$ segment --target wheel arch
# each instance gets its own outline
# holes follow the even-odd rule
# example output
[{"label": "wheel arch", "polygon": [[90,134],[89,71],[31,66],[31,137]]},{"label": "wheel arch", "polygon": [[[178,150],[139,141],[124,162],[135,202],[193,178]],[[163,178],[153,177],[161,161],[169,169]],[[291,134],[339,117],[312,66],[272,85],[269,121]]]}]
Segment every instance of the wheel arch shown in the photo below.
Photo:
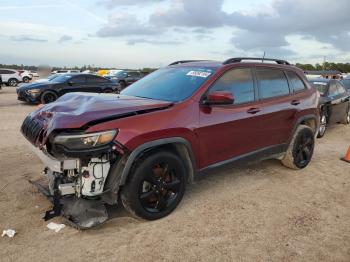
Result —
[{"label": "wheel arch", "polygon": [[314,134],[317,134],[317,131],[319,127],[319,118],[316,116],[318,115],[310,114],[309,115],[305,115],[301,117],[297,120],[295,125],[293,129],[293,131],[289,140],[289,144],[290,143],[293,137],[295,132],[297,129],[299,125],[304,125],[308,126],[313,130]]},{"label": "wheel arch", "polygon": [[159,149],[165,149],[175,153],[183,160],[185,165],[188,172],[188,182],[193,182],[197,171],[196,163],[191,144],[185,139],[181,137],[173,137],[171,138],[165,138],[147,142],[139,146],[135,149],[128,155],[124,155],[119,160],[111,169],[107,177],[104,190],[107,193],[102,196],[104,201],[110,204],[114,204],[118,202],[120,188],[126,184],[128,178],[133,165],[143,154],[148,153],[154,150]]}]

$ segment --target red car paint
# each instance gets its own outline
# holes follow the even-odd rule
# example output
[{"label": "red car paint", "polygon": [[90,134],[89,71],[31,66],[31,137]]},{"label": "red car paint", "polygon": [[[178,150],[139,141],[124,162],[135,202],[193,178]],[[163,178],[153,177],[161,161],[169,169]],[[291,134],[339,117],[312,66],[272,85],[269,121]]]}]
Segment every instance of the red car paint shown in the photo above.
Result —
[{"label": "red car paint", "polygon": [[[48,105],[32,113],[31,117],[44,122],[47,128],[38,144],[44,145],[51,132],[55,130],[80,129],[90,123],[85,131],[87,133],[115,129],[119,131],[115,139],[130,152],[145,143],[164,138],[181,137],[188,141],[193,152],[197,169],[202,169],[210,165],[270,146],[289,143],[299,119],[304,116],[311,115],[318,121],[318,95],[315,89],[308,84],[301,70],[291,66],[256,63],[233,63],[226,65],[220,64],[218,70],[189,98],[184,101],[176,103],[131,97],[112,95],[98,95],[74,93],[63,96],[57,102]],[[299,75],[307,87],[305,91],[275,98],[260,100],[240,105],[205,105],[200,101],[210,86],[228,70],[243,67],[271,67],[280,69],[291,70]],[[52,112],[51,117],[41,112]],[[115,119],[107,120],[113,116],[121,116]],[[100,122],[101,118],[106,120]],[[196,64],[191,62],[191,66]],[[294,105],[294,101],[299,102]]]}]

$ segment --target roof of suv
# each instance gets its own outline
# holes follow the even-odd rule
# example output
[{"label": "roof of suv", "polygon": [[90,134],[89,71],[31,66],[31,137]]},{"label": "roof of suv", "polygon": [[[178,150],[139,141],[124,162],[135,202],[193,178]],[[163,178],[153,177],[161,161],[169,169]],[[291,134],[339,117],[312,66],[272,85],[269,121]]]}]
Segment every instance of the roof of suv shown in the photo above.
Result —
[{"label": "roof of suv", "polygon": [[284,60],[277,59],[263,58],[247,58],[241,57],[243,58],[231,58],[223,62],[219,61],[205,60],[187,60],[177,61],[170,64],[169,65],[169,66],[174,67],[203,67],[218,68],[226,65],[243,63],[244,64],[264,64],[269,65],[284,66],[291,67],[292,65],[288,62]]}]

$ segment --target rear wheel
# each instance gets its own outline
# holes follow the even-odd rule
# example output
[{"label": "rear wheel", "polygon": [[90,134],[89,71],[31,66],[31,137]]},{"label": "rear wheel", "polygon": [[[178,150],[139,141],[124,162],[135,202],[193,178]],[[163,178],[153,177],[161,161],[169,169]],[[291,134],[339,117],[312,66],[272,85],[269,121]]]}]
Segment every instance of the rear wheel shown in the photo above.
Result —
[{"label": "rear wheel", "polygon": [[57,94],[51,91],[45,91],[41,96],[41,103],[43,104],[47,104],[53,102],[58,98]]},{"label": "rear wheel", "polygon": [[162,150],[154,153],[148,154],[138,160],[131,172],[129,180],[122,190],[121,195],[122,202],[125,208],[132,214],[138,217],[150,220],[158,219],[166,216],[172,212],[177,206],[181,200],[185,191],[186,179],[186,170],[182,160],[176,155],[170,152]]},{"label": "rear wheel", "polygon": [[8,80],[8,84],[9,86],[13,86],[14,87],[18,85],[18,80],[14,78],[12,78]]},{"label": "rear wheel", "polygon": [[102,93],[111,93],[115,92],[111,89],[106,89],[102,91],[104,92]]},{"label": "rear wheel", "polygon": [[314,138],[314,133],[310,127],[304,125],[300,125],[297,129],[295,133],[289,146],[285,156],[281,161],[284,166],[294,169],[300,169],[304,168],[309,164],[311,160],[313,155],[315,139]]},{"label": "rear wheel", "polygon": [[319,138],[323,137],[326,131],[328,123],[328,120],[326,115],[325,112],[322,112],[320,116],[320,124],[317,135],[317,138]]}]

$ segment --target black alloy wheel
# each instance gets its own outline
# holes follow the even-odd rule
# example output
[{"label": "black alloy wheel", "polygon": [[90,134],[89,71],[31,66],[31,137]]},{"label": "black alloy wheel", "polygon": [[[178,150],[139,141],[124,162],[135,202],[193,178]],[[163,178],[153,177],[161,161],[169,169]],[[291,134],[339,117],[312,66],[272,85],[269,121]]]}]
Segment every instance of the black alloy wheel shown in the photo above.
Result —
[{"label": "black alloy wheel", "polygon": [[147,211],[152,213],[156,213],[164,211],[168,207],[172,205],[175,201],[179,193],[181,188],[183,176],[178,176],[176,168],[170,163],[158,163],[148,170],[146,175],[143,180],[140,184],[139,191],[139,200],[143,208]]},{"label": "black alloy wheel", "polygon": [[138,160],[136,162],[129,180],[122,190],[121,197],[124,207],[133,215],[142,218],[150,220],[158,219],[166,216],[172,212],[177,206],[184,195],[186,183],[186,169],[180,157],[170,151],[159,150],[159,151],[147,154]]},{"label": "black alloy wheel", "polygon": [[41,97],[41,103],[43,104],[47,104],[55,101],[56,99],[57,101],[57,96],[54,92],[48,91],[46,92],[44,92]]},{"label": "black alloy wheel", "polygon": [[299,168],[303,168],[307,166],[311,160],[313,154],[314,146],[314,140],[313,133],[311,132],[306,132],[309,130],[305,130],[299,134],[295,142],[294,152],[294,161],[295,165]]}]

